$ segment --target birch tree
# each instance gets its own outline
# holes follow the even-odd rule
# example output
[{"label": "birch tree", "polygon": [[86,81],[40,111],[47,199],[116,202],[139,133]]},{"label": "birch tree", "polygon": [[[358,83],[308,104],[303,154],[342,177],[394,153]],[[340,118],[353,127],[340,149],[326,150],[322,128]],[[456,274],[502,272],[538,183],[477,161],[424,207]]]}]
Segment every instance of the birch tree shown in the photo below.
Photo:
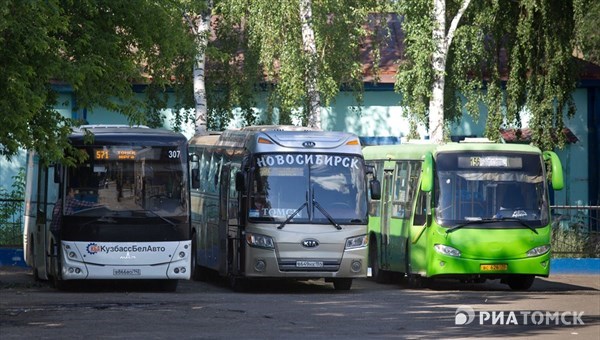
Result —
[{"label": "birch tree", "polygon": [[308,60],[307,70],[305,77],[308,108],[307,117],[308,115],[308,127],[321,129],[321,115],[320,111],[321,101],[317,86],[317,77],[318,73],[317,66],[317,56],[315,34],[312,25],[312,0],[299,0],[299,12],[302,31],[302,43],[304,52]]},{"label": "birch tree", "polygon": [[208,122],[207,118],[208,114],[205,77],[206,56],[206,52],[211,31],[211,17],[213,4],[210,0],[205,2],[206,7],[199,9],[199,14],[192,13],[188,10],[184,11],[184,16],[190,26],[190,28],[194,35],[198,51],[193,66],[192,75],[193,89],[195,134],[206,134]]},{"label": "birch tree", "polygon": [[267,115],[266,123],[292,124],[293,119],[299,120],[303,126],[322,127],[320,109],[331,104],[342,86],[352,89],[360,102],[363,83],[362,64],[360,60],[360,50],[365,38],[368,33],[365,29],[369,11],[378,11],[380,4],[388,1],[364,0],[241,0],[223,7],[219,12],[238,17],[238,21],[244,23],[245,30],[248,34],[248,50],[256,53],[258,60],[258,73],[264,76],[263,80],[264,88],[268,92]]},{"label": "birch tree", "polygon": [[581,16],[575,15],[591,3],[585,0],[550,1],[540,0],[505,1],[501,0],[487,0],[472,2],[465,0],[407,0],[400,2],[399,12],[403,17],[403,30],[405,34],[405,54],[399,67],[396,89],[402,96],[402,104],[411,118],[411,132],[416,131],[415,125],[423,123],[429,130],[431,139],[438,143],[448,139],[447,126],[461,119],[463,110],[477,121],[483,108],[487,113],[485,136],[493,140],[500,140],[500,128],[522,127],[522,113],[526,112],[530,115],[529,126],[533,131],[533,143],[543,148],[561,147],[565,140],[563,133],[564,121],[574,115],[573,92],[577,75],[573,53],[575,49],[575,25]]}]

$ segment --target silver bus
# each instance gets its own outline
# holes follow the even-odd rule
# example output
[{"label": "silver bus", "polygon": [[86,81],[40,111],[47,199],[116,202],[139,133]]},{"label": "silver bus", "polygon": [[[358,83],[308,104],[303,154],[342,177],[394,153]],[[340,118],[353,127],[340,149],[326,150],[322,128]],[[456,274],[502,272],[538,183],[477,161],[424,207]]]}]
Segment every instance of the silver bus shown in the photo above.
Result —
[{"label": "silver bus", "polygon": [[353,278],[367,277],[367,194],[364,162],[358,137],[350,133],[321,131],[292,126],[253,126],[235,130],[228,130],[221,133],[195,136],[189,141],[191,178],[192,240],[192,279],[201,280],[211,271],[228,278],[232,289],[243,289],[248,279],[269,278],[322,279],[331,282],[336,290],[350,290]]}]

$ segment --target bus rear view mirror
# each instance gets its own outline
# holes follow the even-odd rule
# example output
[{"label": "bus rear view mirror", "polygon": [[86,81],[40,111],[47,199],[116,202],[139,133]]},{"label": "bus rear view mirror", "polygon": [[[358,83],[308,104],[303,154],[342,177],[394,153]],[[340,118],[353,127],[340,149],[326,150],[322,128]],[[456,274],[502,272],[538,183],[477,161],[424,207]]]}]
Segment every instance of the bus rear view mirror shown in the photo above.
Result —
[{"label": "bus rear view mirror", "polygon": [[544,151],[543,156],[544,160],[550,161],[552,186],[554,190],[562,190],[564,186],[564,182],[561,162],[557,154],[551,151]]},{"label": "bus rear view mirror", "polygon": [[427,152],[427,153],[423,155],[421,186],[421,190],[425,192],[430,192],[433,187],[434,178],[433,173],[433,156],[431,152]]},{"label": "bus rear view mirror", "polygon": [[54,166],[54,177],[53,179],[54,183],[60,183],[61,181],[62,170],[62,166],[61,166],[57,164],[55,165]]},{"label": "bus rear view mirror", "polygon": [[191,184],[193,189],[198,189],[200,186],[199,173],[199,169],[196,168],[191,170]]},{"label": "bus rear view mirror", "polygon": [[236,190],[239,191],[244,191],[245,189],[245,183],[244,185],[245,179],[243,173],[240,171],[238,171],[235,176],[235,182]]},{"label": "bus rear view mirror", "polygon": [[379,181],[380,180],[374,179],[370,181],[370,187],[371,199],[376,200],[382,199],[381,198],[381,185]]},{"label": "bus rear view mirror", "polygon": [[372,165],[365,165],[365,171],[366,175],[370,175],[375,176],[375,167]]}]

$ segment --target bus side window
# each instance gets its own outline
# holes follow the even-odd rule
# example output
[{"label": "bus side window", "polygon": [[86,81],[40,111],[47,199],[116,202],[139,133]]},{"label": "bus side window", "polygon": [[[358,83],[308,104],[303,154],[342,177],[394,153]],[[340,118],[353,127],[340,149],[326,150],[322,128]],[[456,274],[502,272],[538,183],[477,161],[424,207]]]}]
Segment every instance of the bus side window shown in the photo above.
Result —
[{"label": "bus side window", "polygon": [[421,225],[425,224],[426,220],[427,208],[427,196],[428,198],[427,192],[421,191],[419,191],[419,194],[417,198],[414,215],[413,225]]}]

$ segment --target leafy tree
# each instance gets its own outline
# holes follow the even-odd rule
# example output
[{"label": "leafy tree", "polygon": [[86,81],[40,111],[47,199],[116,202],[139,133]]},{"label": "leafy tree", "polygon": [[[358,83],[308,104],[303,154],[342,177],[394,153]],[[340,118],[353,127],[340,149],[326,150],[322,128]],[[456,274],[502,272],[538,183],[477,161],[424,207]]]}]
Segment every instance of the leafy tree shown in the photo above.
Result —
[{"label": "leafy tree", "polygon": [[355,91],[359,103],[363,84],[363,72],[359,54],[369,32],[365,29],[369,12],[383,9],[389,2],[373,0],[294,0],[238,0],[234,1],[221,1],[216,8],[217,13],[234,21],[237,27],[243,27],[247,44],[245,51],[251,54],[252,61],[256,55],[255,71],[249,66],[246,71],[254,80],[257,75],[265,75],[263,89],[269,92],[267,114],[269,122],[275,121],[274,116],[275,109],[279,111],[278,123],[290,125],[293,117],[299,118],[303,125],[320,127],[320,117],[319,108],[330,104],[343,86]]},{"label": "leafy tree", "polygon": [[575,20],[579,23],[576,27],[579,39],[579,47],[584,59],[600,65],[600,1],[583,1],[588,4],[584,6],[577,6],[576,8],[580,10],[575,13],[577,19]]},{"label": "leafy tree", "polygon": [[[438,124],[444,124],[445,128],[431,138],[437,142],[446,139],[446,130],[449,123],[460,120],[463,108],[475,119],[479,119],[480,104],[488,110],[485,135],[492,140],[500,140],[499,127],[521,126],[521,112],[529,111],[534,144],[546,149],[564,146],[565,138],[561,132],[564,126],[564,119],[573,116],[575,109],[571,94],[575,88],[576,70],[573,55],[575,44],[575,28],[580,16],[574,15],[590,2],[583,0],[550,1],[538,0],[505,1],[501,0],[470,1],[466,0],[407,0],[401,2],[399,11],[404,17],[403,28],[406,36],[405,45],[405,57],[400,66],[396,85],[397,91],[403,94],[403,104],[413,116],[412,132],[417,124],[425,124],[431,130]],[[444,100],[434,96],[436,87],[442,90]],[[445,58],[445,64],[440,68],[437,59],[441,56]]]},{"label": "leafy tree", "polygon": [[[20,148],[36,149],[45,161],[59,161],[72,162],[77,159],[64,159],[63,149],[68,149],[67,137],[72,126],[81,123],[60,115],[54,108],[57,104],[57,93],[52,84],[66,84],[72,87],[79,108],[103,107],[124,114],[132,124],[160,124],[159,110],[166,106],[165,88],[169,87],[178,88],[190,72],[196,51],[196,44],[182,16],[182,2],[166,0],[153,1],[143,0],[118,1],[104,0],[51,0],[37,1],[3,0],[0,9],[0,71],[0,154],[10,160]],[[131,83],[149,83],[147,102],[136,99]]]}]

